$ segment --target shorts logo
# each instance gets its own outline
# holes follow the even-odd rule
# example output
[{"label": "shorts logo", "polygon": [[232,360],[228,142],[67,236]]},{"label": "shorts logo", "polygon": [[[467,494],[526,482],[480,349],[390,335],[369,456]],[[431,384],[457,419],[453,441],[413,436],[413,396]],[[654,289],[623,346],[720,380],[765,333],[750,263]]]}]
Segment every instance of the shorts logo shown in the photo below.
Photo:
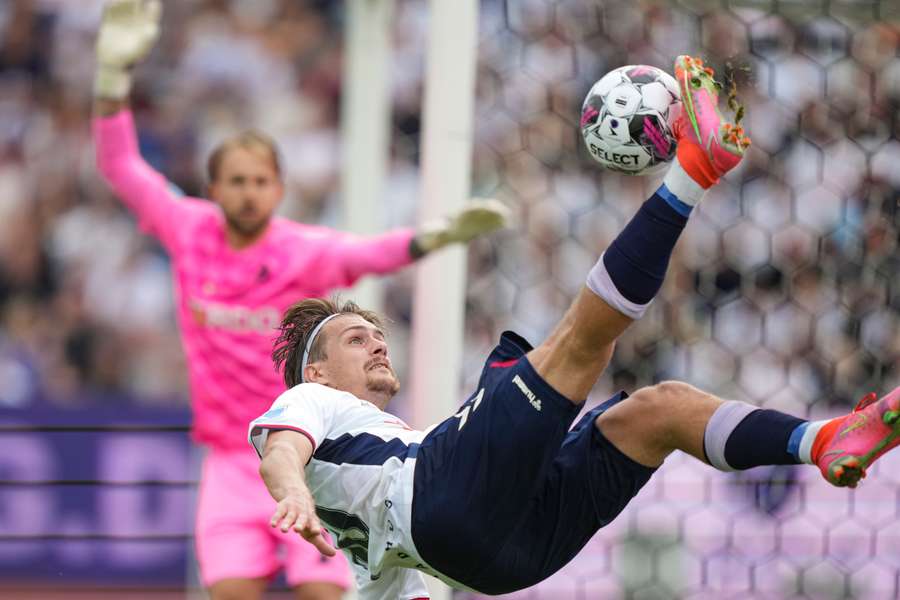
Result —
[{"label": "shorts logo", "polygon": [[538,411],[541,411],[541,400],[537,398],[533,392],[526,385],[519,375],[515,375],[512,381],[528,399],[530,404]]}]

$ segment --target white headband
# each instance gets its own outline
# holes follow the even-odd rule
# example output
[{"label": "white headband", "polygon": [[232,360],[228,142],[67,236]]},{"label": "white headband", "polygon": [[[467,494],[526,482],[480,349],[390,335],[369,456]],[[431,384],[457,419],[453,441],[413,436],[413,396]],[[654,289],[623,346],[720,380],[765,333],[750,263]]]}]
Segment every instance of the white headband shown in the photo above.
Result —
[{"label": "white headband", "polygon": [[316,338],[320,331],[327,322],[332,319],[345,313],[336,313],[331,315],[330,315],[323,320],[314,328],[307,341],[304,351],[298,375],[299,380],[302,384],[304,381],[304,377],[305,367],[307,366],[309,354]]}]

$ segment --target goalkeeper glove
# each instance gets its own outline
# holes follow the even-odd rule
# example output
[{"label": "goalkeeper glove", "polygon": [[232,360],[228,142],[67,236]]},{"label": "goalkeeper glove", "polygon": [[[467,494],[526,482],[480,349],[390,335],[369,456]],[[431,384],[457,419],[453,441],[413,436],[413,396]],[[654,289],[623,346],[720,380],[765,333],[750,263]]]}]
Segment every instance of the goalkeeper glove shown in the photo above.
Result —
[{"label": "goalkeeper glove", "polygon": [[96,98],[122,100],[128,96],[131,86],[131,77],[130,68],[137,62],[146,56],[158,37],[161,6],[159,0],[111,0],[105,4],[96,44],[97,68],[94,83],[94,94]]},{"label": "goalkeeper glove", "polygon": [[497,200],[489,199],[474,199],[458,212],[439,220],[425,224],[412,240],[411,249],[412,256],[417,258],[452,243],[467,243],[476,237],[496,230],[506,226],[509,220],[509,209]]}]

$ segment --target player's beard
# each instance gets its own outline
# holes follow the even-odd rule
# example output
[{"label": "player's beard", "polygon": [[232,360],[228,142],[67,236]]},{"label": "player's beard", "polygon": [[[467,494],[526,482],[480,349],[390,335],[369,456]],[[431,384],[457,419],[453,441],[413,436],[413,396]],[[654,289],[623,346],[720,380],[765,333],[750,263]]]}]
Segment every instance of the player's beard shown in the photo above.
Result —
[{"label": "player's beard", "polygon": [[366,389],[370,392],[387,395],[388,397],[392,397],[400,390],[400,384],[398,379],[392,368],[389,368],[390,372],[390,376],[378,371],[367,373],[366,385]]},{"label": "player's beard", "polygon": [[229,213],[225,213],[226,222],[229,228],[246,238],[257,237],[268,225],[270,218],[268,215],[242,215],[240,210]]}]

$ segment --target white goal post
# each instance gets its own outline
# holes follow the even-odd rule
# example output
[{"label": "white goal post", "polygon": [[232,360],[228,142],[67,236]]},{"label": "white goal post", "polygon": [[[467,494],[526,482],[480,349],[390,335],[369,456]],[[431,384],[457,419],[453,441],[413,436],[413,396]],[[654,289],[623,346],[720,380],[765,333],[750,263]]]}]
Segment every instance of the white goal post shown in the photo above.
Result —
[{"label": "white goal post", "polygon": [[[424,222],[460,208],[470,195],[474,103],[478,32],[478,0],[431,0],[425,81],[419,221]],[[411,354],[412,372],[411,397],[414,403],[414,427],[424,427],[451,415],[459,404],[464,329],[465,273],[465,248],[456,247],[428,258],[417,268],[413,310],[413,325]],[[451,592],[444,586],[431,585],[432,600],[448,600]]]},{"label": "white goal post", "polygon": [[[342,79],[340,184],[343,230],[362,235],[373,235],[384,231],[383,202],[389,162],[391,110],[390,98],[392,29],[394,13],[394,0],[348,0],[345,4],[346,17],[345,42],[345,60]],[[380,312],[383,305],[382,283],[375,277],[367,277],[360,281],[347,296],[363,307]]]}]

